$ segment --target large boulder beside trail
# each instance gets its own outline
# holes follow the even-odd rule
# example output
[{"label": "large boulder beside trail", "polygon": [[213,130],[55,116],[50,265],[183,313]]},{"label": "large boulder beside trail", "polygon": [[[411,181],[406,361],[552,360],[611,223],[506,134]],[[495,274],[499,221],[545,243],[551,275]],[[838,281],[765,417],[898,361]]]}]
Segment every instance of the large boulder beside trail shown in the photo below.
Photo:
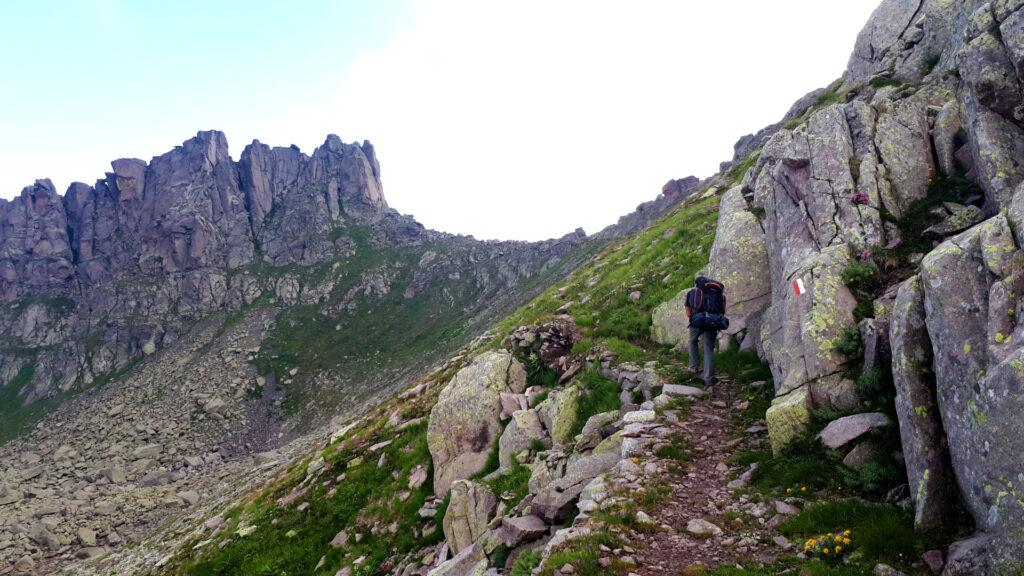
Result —
[{"label": "large boulder beside trail", "polygon": [[551,523],[561,522],[574,510],[575,504],[586,485],[597,476],[611,469],[621,459],[622,437],[617,433],[603,440],[592,452],[573,456],[566,465],[563,475],[539,489],[531,506],[533,513]]},{"label": "large boulder beside trail", "polygon": [[506,351],[490,351],[475,357],[470,364],[459,371],[452,380],[441,392],[429,418],[427,440],[434,464],[434,488],[437,495],[444,495],[455,480],[467,478],[483,469],[492,446],[502,431],[500,419],[501,407],[501,392],[523,393],[526,385],[526,375],[524,367]]},{"label": "large boulder beside trail", "polygon": [[685,341],[688,336],[689,320],[685,313],[685,299],[688,288],[681,291],[674,297],[656,307],[652,313],[651,337],[656,343],[674,346]]},{"label": "large boulder beside trail", "polygon": [[[727,309],[730,325],[727,334],[742,334],[746,332],[749,320],[755,320],[757,315],[770,303],[771,288],[767,254],[764,241],[764,232],[758,217],[750,211],[738,185],[725,192],[720,204],[720,213],[714,243],[710,251],[709,262],[704,274],[725,284],[728,304]],[[754,330],[758,330],[760,326],[750,326]]]}]

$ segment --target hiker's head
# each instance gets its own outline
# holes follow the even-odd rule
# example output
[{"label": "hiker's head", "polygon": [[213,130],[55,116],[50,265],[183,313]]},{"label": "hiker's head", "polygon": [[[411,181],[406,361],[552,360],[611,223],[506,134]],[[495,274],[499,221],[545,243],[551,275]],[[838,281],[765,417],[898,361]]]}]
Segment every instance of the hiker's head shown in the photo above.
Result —
[{"label": "hiker's head", "polygon": [[705,277],[701,276],[697,276],[695,279],[695,286],[701,287],[709,280]]}]

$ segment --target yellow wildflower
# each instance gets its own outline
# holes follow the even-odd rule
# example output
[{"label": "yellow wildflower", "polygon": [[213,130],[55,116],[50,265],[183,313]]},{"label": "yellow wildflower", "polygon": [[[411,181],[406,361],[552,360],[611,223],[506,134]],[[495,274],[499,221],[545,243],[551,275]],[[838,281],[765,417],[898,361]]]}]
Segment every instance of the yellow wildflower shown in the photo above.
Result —
[{"label": "yellow wildflower", "polygon": [[829,548],[825,548],[822,550],[823,554],[828,555],[829,553]]},{"label": "yellow wildflower", "polygon": [[841,552],[842,548],[841,546],[837,545],[834,550],[836,554],[839,554]]}]

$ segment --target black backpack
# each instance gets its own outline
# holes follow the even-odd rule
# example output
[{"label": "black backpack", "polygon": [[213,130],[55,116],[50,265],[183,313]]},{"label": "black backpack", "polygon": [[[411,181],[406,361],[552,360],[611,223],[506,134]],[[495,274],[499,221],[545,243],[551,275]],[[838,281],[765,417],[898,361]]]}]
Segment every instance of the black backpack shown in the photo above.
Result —
[{"label": "black backpack", "polygon": [[724,293],[724,285],[720,282],[699,276],[696,280],[696,287],[687,294],[687,304],[693,312],[689,322],[692,327],[709,330],[724,330],[728,328],[730,320],[725,316],[726,304],[726,297]]}]

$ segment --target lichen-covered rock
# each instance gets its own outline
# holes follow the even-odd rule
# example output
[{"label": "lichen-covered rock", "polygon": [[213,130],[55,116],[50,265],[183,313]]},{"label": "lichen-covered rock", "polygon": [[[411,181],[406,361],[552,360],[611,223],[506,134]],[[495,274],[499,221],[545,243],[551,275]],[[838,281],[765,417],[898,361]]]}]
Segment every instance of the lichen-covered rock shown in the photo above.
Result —
[{"label": "lichen-covered rock", "polygon": [[564,389],[553,391],[546,400],[538,406],[538,412],[551,437],[553,443],[557,446],[563,446],[571,444],[574,440],[573,429],[576,423],[579,399],[581,395],[580,389],[575,384]]},{"label": "lichen-covered rock", "polygon": [[427,572],[427,576],[483,576],[488,567],[487,558],[485,552],[481,546],[475,544],[466,548],[452,558]]},{"label": "lichen-covered rock", "polygon": [[604,440],[590,454],[576,455],[568,461],[564,475],[552,481],[539,491],[531,506],[534,513],[551,523],[555,523],[565,519],[573,510],[576,502],[585,487],[592,479],[609,470],[621,459],[620,452],[622,444],[621,435],[617,433]]},{"label": "lichen-covered rock", "polygon": [[924,291],[919,277],[913,276],[900,287],[894,307],[891,338],[893,354],[892,373],[897,395],[895,403],[908,478],[915,509],[915,528],[928,532],[952,524],[959,504],[935,392],[935,376],[932,370],[932,348],[925,324]]},{"label": "lichen-covered rock", "polygon": [[687,290],[683,290],[673,298],[657,306],[652,313],[651,339],[661,344],[674,346],[688,339],[689,319],[685,313],[685,298]]},{"label": "lichen-covered rock", "polygon": [[502,469],[508,468],[512,463],[513,459],[517,453],[530,448],[532,443],[536,441],[547,447],[551,442],[536,412],[532,410],[519,410],[514,412],[499,440],[499,461]]},{"label": "lichen-covered rock", "polygon": [[1013,320],[1007,332],[992,335],[989,327],[994,297],[1002,291],[1002,309],[1020,310],[1020,296],[1024,283],[1021,270],[1012,271],[1009,276],[995,283],[985,261],[981,225],[946,241],[925,257],[921,273],[928,333],[932,343],[938,405],[960,494],[977,526],[1001,543],[992,549],[1007,558],[1024,554],[1024,544],[1018,536],[1024,525],[1024,499],[1019,490],[1022,474],[1018,456],[1024,449],[1024,424],[1019,416],[1024,410],[1024,349],[1019,345],[1024,337],[1024,327]]},{"label": "lichen-covered rock", "polygon": [[525,388],[526,374],[522,364],[506,351],[490,351],[477,356],[470,365],[460,370],[439,395],[428,422],[427,441],[434,463],[434,488],[436,494],[443,495],[455,480],[466,478],[483,469],[492,446],[501,432],[499,415],[501,411],[500,392],[522,393]]},{"label": "lichen-covered rock", "polygon": [[819,433],[819,437],[823,444],[831,449],[837,449],[875,430],[887,427],[892,423],[886,415],[879,413],[862,413],[841,417],[832,421]]},{"label": "lichen-covered rock", "polygon": [[[771,330],[770,358],[777,388],[781,394],[805,385],[809,382],[837,374],[844,360],[833,348],[833,343],[844,326],[853,323],[853,310],[856,304],[855,299],[841,280],[841,274],[849,259],[849,250],[844,244],[823,250],[811,256],[803,267],[797,269],[786,279],[784,288],[775,290],[778,295],[765,316]],[[794,294],[789,284],[796,278],[802,279],[807,292],[801,295]]]},{"label": "lichen-covered rock", "polygon": [[766,413],[766,423],[773,452],[777,454],[793,440],[805,432],[811,420],[812,414],[812,404],[809,390],[805,387],[801,387],[775,398]]},{"label": "lichen-covered rock", "polygon": [[452,484],[450,502],[443,519],[442,526],[447,542],[453,553],[457,554],[477,541],[484,533],[497,508],[497,498],[487,486],[466,480],[458,480]]},{"label": "lichen-covered rock", "polygon": [[[727,334],[736,334],[745,332],[748,326],[748,320],[763,310],[768,304],[771,292],[767,253],[765,247],[763,230],[757,217],[749,211],[740,186],[729,189],[723,196],[719,208],[720,213],[714,243],[711,249],[705,274],[724,283],[728,300],[728,315],[731,321]],[[677,297],[671,302],[679,302]]]},{"label": "lichen-covered rock", "polygon": [[941,209],[945,215],[941,221],[924,230],[923,234],[930,237],[942,237],[961,232],[981,222],[984,218],[984,214],[981,209],[976,206],[970,205],[966,206],[950,202],[944,202]]},{"label": "lichen-covered rock", "polygon": [[954,99],[944,104],[935,119],[932,134],[938,165],[944,175],[953,177],[957,172],[956,157],[957,147],[957,136],[963,131],[963,122],[960,102]]},{"label": "lichen-covered rock", "polygon": [[926,196],[931,179],[934,173],[932,147],[928,120],[925,109],[925,102],[912,97],[893,101],[884,101],[878,104],[884,111],[878,115],[875,140],[879,158],[884,165],[891,187],[883,199],[883,205],[897,218],[902,217],[914,201]]}]

